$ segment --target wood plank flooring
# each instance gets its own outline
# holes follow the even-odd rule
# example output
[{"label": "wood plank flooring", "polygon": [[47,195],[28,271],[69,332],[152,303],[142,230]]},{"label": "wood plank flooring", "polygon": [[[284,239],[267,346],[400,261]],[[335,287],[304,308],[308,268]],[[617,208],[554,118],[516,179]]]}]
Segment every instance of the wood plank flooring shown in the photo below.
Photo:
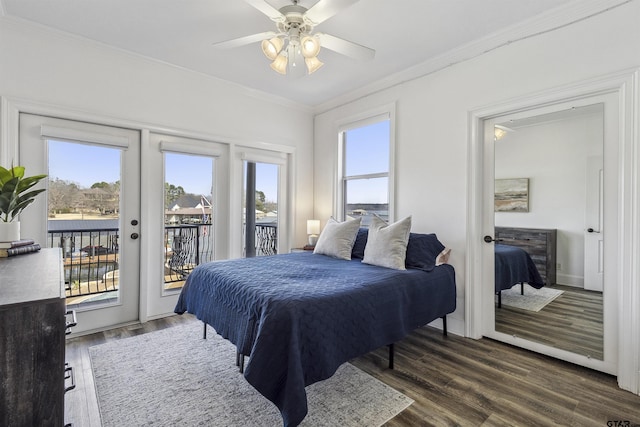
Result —
[{"label": "wood plank flooring", "polygon": [[523,310],[503,305],[500,309],[496,308],[496,331],[520,337],[525,339],[601,360],[603,359],[603,301],[601,292],[586,291],[582,289],[569,286],[555,285],[548,287],[562,290],[565,292],[538,312]]},{"label": "wood plank flooring", "polygon": [[[606,426],[609,420],[629,420],[631,425],[640,424],[640,396],[618,389],[614,377],[487,339],[473,340],[453,335],[444,338],[440,331],[428,326],[417,330],[396,345],[395,370],[387,369],[387,348],[383,348],[351,361],[356,366],[415,400],[414,404],[384,425],[391,427],[396,426]],[[136,325],[71,339],[67,342],[67,360],[75,367],[77,388],[66,394],[66,421],[78,426],[100,426],[99,414],[88,352],[90,346],[169,327],[184,322],[196,321],[189,315],[170,317]]]}]

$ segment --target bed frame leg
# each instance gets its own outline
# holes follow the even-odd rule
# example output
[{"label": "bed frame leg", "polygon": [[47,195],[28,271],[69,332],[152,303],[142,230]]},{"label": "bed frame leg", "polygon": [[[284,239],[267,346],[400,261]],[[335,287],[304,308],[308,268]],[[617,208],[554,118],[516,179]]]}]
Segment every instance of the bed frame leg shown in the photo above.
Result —
[{"label": "bed frame leg", "polygon": [[498,308],[501,308],[501,291],[500,291],[497,293],[498,297]]},{"label": "bed frame leg", "polygon": [[447,336],[447,319],[446,315],[444,316],[442,316],[443,326],[443,336]]},{"label": "bed frame leg", "polygon": [[524,282],[522,282],[520,283],[521,287],[521,295],[524,295]]},{"label": "bed frame leg", "polygon": [[204,325],[203,332],[203,339],[207,339],[207,326],[206,322],[203,322],[203,327]]},{"label": "bed frame leg", "polygon": [[389,369],[394,369],[394,344],[392,343],[388,345],[389,349]]},{"label": "bed frame leg", "polygon": [[236,364],[239,368],[239,372],[242,374],[244,371],[244,355],[242,354],[238,351],[236,357]]}]

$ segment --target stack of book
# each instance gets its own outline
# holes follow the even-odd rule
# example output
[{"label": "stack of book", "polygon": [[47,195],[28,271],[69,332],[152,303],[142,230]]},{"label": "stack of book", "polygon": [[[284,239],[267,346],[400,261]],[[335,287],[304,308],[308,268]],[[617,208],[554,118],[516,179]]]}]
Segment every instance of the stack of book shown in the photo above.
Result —
[{"label": "stack of book", "polygon": [[16,241],[6,242],[0,242],[0,258],[4,258],[29,253],[36,252],[40,250],[41,246],[32,239],[21,239]]}]

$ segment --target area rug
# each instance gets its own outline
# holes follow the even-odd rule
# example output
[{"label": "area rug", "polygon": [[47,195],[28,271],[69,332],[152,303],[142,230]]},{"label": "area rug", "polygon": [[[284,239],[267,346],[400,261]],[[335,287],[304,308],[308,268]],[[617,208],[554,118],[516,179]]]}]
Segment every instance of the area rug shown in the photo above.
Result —
[{"label": "area rug", "polygon": [[[202,339],[202,322],[194,322],[95,346],[89,349],[102,423],[104,427],[115,426],[282,426],[282,418],[276,407],[253,388],[238,371],[235,365],[235,347],[210,330],[206,340]],[[346,362],[331,378],[307,387],[308,414],[301,425],[305,426],[379,426],[395,416],[411,404],[413,400]]]},{"label": "area rug", "polygon": [[537,289],[532,287],[527,284],[524,285],[524,295],[521,295],[521,288],[519,284],[507,290],[502,290],[502,305],[537,312],[544,308],[548,304],[561,295],[565,291],[544,287]]}]

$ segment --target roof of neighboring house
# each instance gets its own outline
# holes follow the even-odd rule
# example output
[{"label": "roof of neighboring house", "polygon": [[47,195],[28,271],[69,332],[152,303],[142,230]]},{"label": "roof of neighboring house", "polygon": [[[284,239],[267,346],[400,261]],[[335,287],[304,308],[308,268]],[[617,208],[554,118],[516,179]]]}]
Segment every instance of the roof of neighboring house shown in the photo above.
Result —
[{"label": "roof of neighboring house", "polygon": [[[179,208],[194,208],[198,207],[202,205],[202,196],[191,194],[184,194],[175,201],[170,208],[172,210]],[[205,198],[209,203],[209,200],[206,196]]]}]

